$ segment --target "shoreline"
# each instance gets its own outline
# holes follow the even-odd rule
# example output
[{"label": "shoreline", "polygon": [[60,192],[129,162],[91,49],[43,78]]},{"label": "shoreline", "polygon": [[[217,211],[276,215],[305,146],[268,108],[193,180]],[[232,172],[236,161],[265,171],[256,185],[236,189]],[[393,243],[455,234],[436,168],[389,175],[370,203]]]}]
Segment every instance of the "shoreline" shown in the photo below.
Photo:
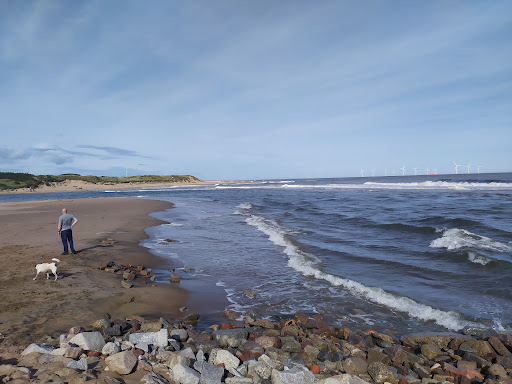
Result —
[{"label": "shoreline", "polygon": [[[138,183],[134,182],[126,183],[98,184],[88,182],[80,180],[67,180],[62,182],[54,183],[48,186],[46,185],[42,185],[32,190],[26,188],[20,189],[0,191],[0,195],[19,194],[55,193],[64,192],[95,191],[101,191],[114,189],[119,190],[156,187],[186,186],[203,185],[214,185],[221,182],[220,181],[204,181],[185,183],[175,182],[163,183]],[[222,182],[227,184],[236,182]]]},{"label": "shoreline", "polygon": [[[154,200],[132,199],[98,198],[12,202],[0,203],[0,218],[4,224],[0,236],[0,257],[4,267],[0,282],[3,296],[0,306],[0,357],[16,356],[31,340],[66,331],[76,325],[84,325],[101,318],[106,311],[113,317],[125,318],[130,315],[144,315],[150,317],[158,312],[162,316],[179,316],[179,310],[187,301],[189,294],[182,288],[174,284],[158,282],[144,285],[141,281],[134,280],[132,289],[121,288],[122,275],[106,272],[99,269],[102,264],[113,261],[118,265],[124,264],[143,265],[150,268],[159,268],[165,261],[140,245],[140,241],[148,237],[144,229],[163,223],[148,214],[172,208],[172,203]],[[73,231],[74,243],[78,254],[61,256],[62,246],[57,230],[57,221],[64,206],[79,219]],[[35,274],[34,264],[50,262],[53,257],[59,258],[58,281],[47,280],[43,274],[39,275],[36,281],[32,280]]]}]

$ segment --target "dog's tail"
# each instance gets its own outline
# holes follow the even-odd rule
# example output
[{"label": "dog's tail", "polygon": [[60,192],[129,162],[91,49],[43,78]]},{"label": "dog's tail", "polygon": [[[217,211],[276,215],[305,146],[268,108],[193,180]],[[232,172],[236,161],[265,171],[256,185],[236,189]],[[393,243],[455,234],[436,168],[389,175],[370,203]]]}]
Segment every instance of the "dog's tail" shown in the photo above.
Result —
[{"label": "dog's tail", "polygon": [[60,261],[60,260],[56,258],[52,258],[52,262],[53,261],[57,263],[61,262]]}]

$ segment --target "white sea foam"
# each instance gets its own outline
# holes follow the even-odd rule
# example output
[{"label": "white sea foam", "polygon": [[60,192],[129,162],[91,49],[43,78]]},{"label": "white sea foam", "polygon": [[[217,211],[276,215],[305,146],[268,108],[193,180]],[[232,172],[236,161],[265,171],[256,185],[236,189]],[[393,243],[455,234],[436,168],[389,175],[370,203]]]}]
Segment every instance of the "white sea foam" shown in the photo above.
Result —
[{"label": "white sea foam", "polygon": [[313,255],[305,252],[291,242],[288,238],[290,231],[284,228],[274,221],[255,215],[251,215],[246,218],[246,222],[259,230],[268,236],[271,242],[278,246],[283,248],[283,252],[288,256],[288,266],[307,276],[327,281],[334,286],[343,287],[355,295],[363,297],[368,300],[395,310],[408,313],[408,315],[414,318],[425,321],[433,321],[442,326],[451,330],[459,330],[468,325],[476,325],[468,321],[463,320],[458,313],[451,311],[443,311],[417,302],[407,297],[395,295],[377,287],[372,287],[366,286],[358,282],[323,272],[319,269],[321,261]]},{"label": "white sea foam", "polygon": [[483,256],[475,254],[476,253],[469,252],[468,255],[468,260],[473,263],[477,264],[486,265],[492,261],[493,261],[493,259]]},{"label": "white sea foam", "polygon": [[250,203],[244,203],[240,204],[236,207],[241,209],[245,209],[247,210],[252,208],[252,204]]},{"label": "white sea foam", "polygon": [[438,230],[436,231],[443,232],[443,236],[430,242],[430,248],[446,248],[447,250],[468,249],[472,249],[497,252],[512,252],[512,246],[510,245],[504,244],[487,237],[478,235],[463,229],[455,228]]},{"label": "white sea foam", "polygon": [[363,184],[285,184],[281,186],[284,188],[294,188],[298,189],[302,188],[306,189],[310,188],[325,189],[348,189],[393,190],[459,190],[463,191],[470,190],[512,190],[512,183],[498,183],[494,182],[488,183],[451,182],[439,181],[425,181],[423,182],[397,183],[366,182]]}]

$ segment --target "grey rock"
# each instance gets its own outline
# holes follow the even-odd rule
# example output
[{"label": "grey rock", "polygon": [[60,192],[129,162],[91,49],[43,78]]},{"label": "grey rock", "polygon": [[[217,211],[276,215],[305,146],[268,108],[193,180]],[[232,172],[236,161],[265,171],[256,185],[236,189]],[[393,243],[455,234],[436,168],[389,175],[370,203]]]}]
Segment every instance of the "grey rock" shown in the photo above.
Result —
[{"label": "grey rock", "polygon": [[283,364],[285,368],[286,367],[290,369],[294,368],[298,366],[301,367],[305,366],[305,362],[301,359],[297,357],[289,356],[288,356],[283,360]]},{"label": "grey rock", "polygon": [[[169,381],[162,376],[153,372],[145,375],[141,380],[144,384],[170,384]],[[121,383],[120,380],[119,383]]]},{"label": "grey rock", "polygon": [[122,280],[121,283],[121,287],[128,289],[132,288],[133,286],[134,285],[125,280]]},{"label": "grey rock", "polygon": [[121,350],[120,346],[117,344],[113,342],[108,342],[103,347],[101,353],[102,351],[102,354],[109,356],[120,352]]},{"label": "grey rock", "polygon": [[281,349],[287,352],[293,353],[297,353],[301,352],[301,345],[298,341],[294,340],[286,340],[288,341],[284,342]]},{"label": "grey rock", "polygon": [[372,348],[368,350],[367,360],[368,364],[370,364],[374,362],[381,362],[385,364],[385,365],[389,365],[391,364],[391,360],[389,356],[373,348]]},{"label": "grey rock", "polygon": [[368,367],[368,372],[371,377],[375,383],[380,384],[387,382],[394,384],[399,383],[396,377],[390,369],[389,367],[380,362],[373,362]]},{"label": "grey rock", "polygon": [[105,342],[101,333],[97,331],[91,332],[83,332],[76,335],[69,340],[69,343],[75,344],[84,349],[85,350],[94,350],[101,351],[101,350],[105,344]]},{"label": "grey rock", "polygon": [[507,372],[503,366],[499,364],[493,364],[488,368],[487,373],[489,375],[497,376],[505,378],[507,377]]},{"label": "grey rock", "polygon": [[272,379],[272,384],[313,384],[315,378],[314,374],[305,367],[297,366],[287,371],[283,371],[273,370],[271,375]]},{"label": "grey rock", "polygon": [[228,351],[219,349],[215,349],[211,351],[209,358],[209,362],[214,365],[223,364],[226,369],[234,368],[236,369],[240,364],[240,360],[235,356]]},{"label": "grey rock", "polygon": [[354,376],[350,374],[343,374],[341,375],[333,376],[326,379],[324,383],[325,384],[368,384],[368,382],[362,379],[357,376]]},{"label": "grey rock", "polygon": [[186,347],[188,348],[184,349],[178,353],[182,356],[184,356],[190,359],[196,359],[196,357],[191,347]]},{"label": "grey rock", "polygon": [[109,368],[109,369],[118,374],[126,375],[132,372],[135,367],[137,363],[137,358],[135,354],[132,350],[127,350],[129,351],[124,351],[113,355],[106,358],[105,362]]},{"label": "grey rock", "polygon": [[176,364],[172,369],[172,373],[174,381],[179,384],[198,384],[200,380],[200,374],[191,368],[183,364]]},{"label": "grey rock", "polygon": [[133,333],[129,335],[129,343],[136,344],[144,342],[155,346],[162,347],[168,347],[168,333],[167,329],[161,329],[157,332],[145,332]]},{"label": "grey rock", "polygon": [[197,353],[196,354],[196,360],[199,361],[206,361],[206,358],[204,353],[202,349],[199,349]]},{"label": "grey rock", "polygon": [[270,365],[266,364],[267,363],[257,362],[260,363],[255,366],[254,370],[257,374],[257,375],[263,379],[269,379],[271,376],[273,369]]},{"label": "grey rock", "polygon": [[188,334],[186,330],[184,329],[174,329],[170,332],[170,336],[171,338],[181,342],[185,342],[188,338]]},{"label": "grey rock", "polygon": [[366,361],[362,358],[358,357],[350,357],[345,360],[344,360],[342,365],[345,372],[350,375],[356,375],[366,373],[368,365]]},{"label": "grey rock", "polygon": [[200,384],[220,384],[225,371],[222,367],[218,367],[209,363],[205,361],[195,361],[201,365],[201,369]]},{"label": "grey rock", "polygon": [[126,280],[130,281],[134,280],[136,276],[134,272],[129,271],[125,271],[123,274],[123,279]]},{"label": "grey rock", "polygon": [[431,376],[430,372],[424,367],[417,363],[414,363],[412,368],[413,370],[421,379],[426,378],[430,378]]},{"label": "grey rock", "polygon": [[389,356],[392,362],[398,362],[399,364],[403,364],[403,363],[408,361],[408,358],[406,353],[401,346],[390,346],[390,347],[386,347],[383,352]]},{"label": "grey rock", "polygon": [[245,377],[229,377],[225,379],[225,383],[228,384],[253,384],[253,379]]},{"label": "grey rock", "polygon": [[75,360],[70,361],[66,366],[68,368],[76,369],[79,370],[86,371],[88,368],[87,358],[83,358],[77,361]]},{"label": "grey rock", "polygon": [[436,346],[432,344],[425,344],[421,346],[421,352],[427,359],[432,360],[437,357],[441,356],[444,354],[442,350]]},{"label": "grey rock", "polygon": [[225,347],[230,346],[229,344],[233,345],[237,344],[235,347],[239,346],[246,342],[248,337],[248,331],[241,329],[228,329],[224,330],[220,330],[213,332],[213,336],[214,340],[218,341],[220,346]]},{"label": "grey rock", "polygon": [[35,352],[42,354],[51,354],[54,350],[55,348],[49,345],[37,343],[31,343],[22,353],[22,355],[26,355],[30,353]]}]

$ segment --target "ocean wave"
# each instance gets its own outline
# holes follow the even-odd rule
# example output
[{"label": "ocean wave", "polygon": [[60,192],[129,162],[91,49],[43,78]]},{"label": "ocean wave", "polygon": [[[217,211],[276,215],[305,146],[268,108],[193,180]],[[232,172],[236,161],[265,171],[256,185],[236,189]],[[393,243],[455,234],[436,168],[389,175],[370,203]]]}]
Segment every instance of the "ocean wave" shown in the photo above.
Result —
[{"label": "ocean wave", "polygon": [[288,266],[303,274],[303,275],[326,281],[335,286],[345,288],[353,294],[364,298],[370,301],[407,314],[411,317],[424,321],[433,321],[446,328],[452,330],[459,330],[469,325],[474,327],[475,324],[461,318],[460,314],[452,311],[443,311],[417,302],[407,297],[395,295],[377,287],[370,287],[358,282],[338,276],[323,272],[319,268],[321,264],[320,260],[313,255],[303,251],[297,246],[290,241],[288,237],[290,230],[283,227],[273,220],[254,215],[250,215],[246,218],[246,222],[268,236],[269,240],[276,245],[283,248],[283,252],[288,256]]},{"label": "ocean wave", "polygon": [[246,209],[247,210],[252,208],[252,204],[250,203],[242,203],[238,205],[237,208],[244,209]]},{"label": "ocean wave", "polygon": [[392,189],[401,190],[458,190],[462,191],[475,190],[512,190],[512,183],[500,183],[496,182],[484,183],[456,182],[434,181],[425,181],[423,182],[394,183],[366,182],[362,184],[286,184],[282,185],[282,188],[301,188],[305,189],[309,188],[326,189],[365,189],[373,191],[383,189],[388,190]]},{"label": "ocean wave", "polygon": [[473,249],[485,251],[500,252],[512,252],[512,245],[504,244],[487,237],[478,235],[466,230],[457,228],[452,228],[450,229],[440,229],[437,231],[443,233],[442,237],[433,240],[430,244],[430,248],[445,248],[448,250],[469,249]]},{"label": "ocean wave", "polygon": [[468,255],[468,260],[473,263],[482,265],[486,265],[491,262],[494,261],[492,258],[490,258],[480,255],[476,254],[472,252],[469,252]]}]

